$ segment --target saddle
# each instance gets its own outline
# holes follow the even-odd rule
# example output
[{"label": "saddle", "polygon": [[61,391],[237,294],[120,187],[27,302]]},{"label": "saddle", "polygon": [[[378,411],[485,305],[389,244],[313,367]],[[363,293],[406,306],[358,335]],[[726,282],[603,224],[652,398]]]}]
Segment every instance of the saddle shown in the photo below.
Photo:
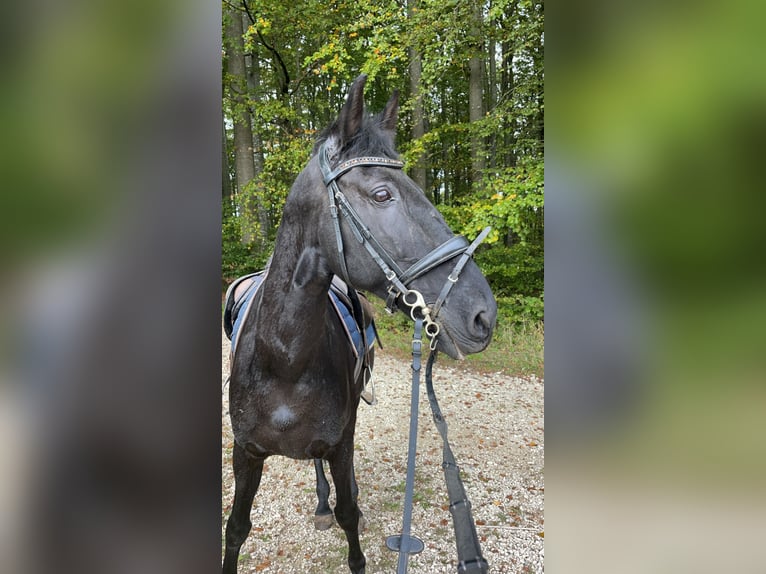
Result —
[{"label": "saddle", "polygon": [[[376,340],[380,343],[370,307],[364,295],[353,289],[349,289],[345,282],[335,275],[333,277],[328,294],[328,302],[341,321],[349,344],[355,359],[354,377],[356,381],[364,368],[364,388],[361,397],[369,404],[375,404],[374,387],[368,390],[367,385],[371,379],[372,371],[369,362],[369,354]],[[231,356],[235,353],[241,326],[253,306],[256,294],[268,272],[267,269],[237,278],[229,287],[226,293],[223,320],[223,325],[226,336],[231,342]],[[369,324],[364,325],[364,317],[369,318]]]}]

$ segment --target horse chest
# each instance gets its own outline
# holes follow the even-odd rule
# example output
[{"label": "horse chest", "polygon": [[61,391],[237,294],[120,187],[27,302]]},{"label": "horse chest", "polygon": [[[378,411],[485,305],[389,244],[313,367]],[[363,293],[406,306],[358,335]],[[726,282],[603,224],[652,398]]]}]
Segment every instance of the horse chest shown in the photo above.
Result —
[{"label": "horse chest", "polygon": [[232,402],[232,419],[236,441],[252,452],[261,455],[280,454],[296,459],[320,458],[341,441],[348,424],[353,422],[351,415],[355,412],[337,393],[332,391],[333,386],[313,378],[310,385],[305,382],[289,384],[277,380],[262,381],[248,393],[240,397],[244,400]]}]

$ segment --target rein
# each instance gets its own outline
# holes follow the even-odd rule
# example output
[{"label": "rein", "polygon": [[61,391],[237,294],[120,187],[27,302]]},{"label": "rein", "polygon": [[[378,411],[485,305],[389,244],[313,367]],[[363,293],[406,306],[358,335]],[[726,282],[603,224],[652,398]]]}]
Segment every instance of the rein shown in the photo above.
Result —
[{"label": "rein", "polygon": [[[447,426],[434,391],[432,377],[432,368],[437,356],[437,351],[432,349],[427,362],[425,377],[428,398],[434,422],[443,440],[443,467],[449,502],[449,509],[452,516],[458,555],[458,563],[457,570],[459,574],[487,574],[488,564],[483,556],[471,511],[471,505],[460,477],[459,469],[448,441]],[[414,478],[417,436],[420,378],[422,351],[421,335],[423,320],[419,317],[415,322],[412,346],[412,380],[408,453],[403,516],[401,534],[390,536],[385,540],[387,548],[398,553],[397,574],[407,574],[409,555],[423,552],[424,542],[411,534],[411,524],[414,489]]]},{"label": "rein", "polygon": [[[402,530],[400,534],[388,537],[386,543],[388,548],[399,553],[397,574],[406,574],[409,556],[423,551],[424,545],[421,539],[411,535],[411,526],[418,419],[420,377],[422,356],[422,334],[423,330],[431,340],[431,349],[426,368],[426,385],[434,422],[443,440],[443,464],[458,552],[458,573],[487,573],[488,565],[482,554],[471,511],[453,454],[447,439],[447,427],[434,392],[432,380],[432,367],[437,355],[436,344],[440,329],[437,316],[464,267],[478,246],[487,236],[491,228],[485,228],[471,244],[463,236],[454,236],[431,251],[407,269],[403,271],[369,230],[337,185],[337,178],[354,168],[375,166],[402,169],[404,162],[384,157],[359,157],[346,160],[332,169],[325,144],[321,144],[318,153],[319,164],[328,193],[330,214],[333,221],[339,258],[343,279],[350,285],[339,215],[344,217],[357,241],[362,244],[384,274],[389,284],[386,311],[395,312],[398,298],[409,308],[414,324],[412,347],[412,383],[409,440]],[[429,306],[420,292],[407,288],[408,284],[440,265],[459,256],[458,260],[433,305]]]},{"label": "rein", "polygon": [[425,377],[428,397],[434,422],[443,440],[443,461],[442,465],[450,503],[449,509],[452,516],[458,554],[458,573],[465,573],[475,572],[485,574],[488,570],[488,564],[482,555],[479,541],[471,511],[471,504],[467,497],[460,475],[458,467],[447,438],[447,424],[441,411],[434,391],[432,377],[432,368],[437,356],[437,350],[430,353],[426,368]]}]

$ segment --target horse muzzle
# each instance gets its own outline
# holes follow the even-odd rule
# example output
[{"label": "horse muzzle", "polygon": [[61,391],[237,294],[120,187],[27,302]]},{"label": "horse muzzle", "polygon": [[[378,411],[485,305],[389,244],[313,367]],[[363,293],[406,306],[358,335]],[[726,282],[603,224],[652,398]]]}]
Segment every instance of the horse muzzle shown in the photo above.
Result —
[{"label": "horse muzzle", "polygon": [[465,314],[454,312],[448,307],[444,308],[439,320],[440,328],[439,334],[432,342],[432,347],[446,354],[454,359],[461,360],[467,355],[481,352],[490,344],[496,323],[497,307],[492,297],[486,304],[472,305],[470,311]]}]

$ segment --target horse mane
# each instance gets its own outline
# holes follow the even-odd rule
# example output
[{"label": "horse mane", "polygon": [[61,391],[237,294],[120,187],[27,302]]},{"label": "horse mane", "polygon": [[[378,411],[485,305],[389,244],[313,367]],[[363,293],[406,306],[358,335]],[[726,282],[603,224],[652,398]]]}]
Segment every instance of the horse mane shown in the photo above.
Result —
[{"label": "horse mane", "polygon": [[[335,161],[342,161],[356,157],[369,156],[384,157],[395,159],[399,157],[395,147],[394,134],[382,127],[382,112],[374,115],[365,113],[360,128],[355,135],[343,143]],[[337,118],[332,124],[323,130],[317,138],[312,150],[312,157],[316,154],[322,143],[332,138],[332,136],[341,133]]]}]

